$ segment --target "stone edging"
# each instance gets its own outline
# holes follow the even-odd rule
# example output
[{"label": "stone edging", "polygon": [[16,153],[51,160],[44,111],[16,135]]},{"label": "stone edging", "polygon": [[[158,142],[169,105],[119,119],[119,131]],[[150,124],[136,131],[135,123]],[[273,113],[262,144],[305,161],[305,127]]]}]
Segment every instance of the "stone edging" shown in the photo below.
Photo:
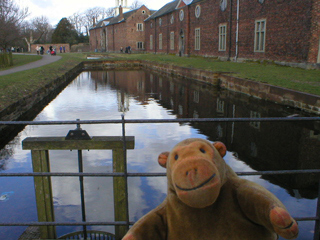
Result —
[{"label": "stone edging", "polygon": [[99,60],[101,61],[84,62],[84,68],[95,69],[116,69],[120,67],[142,67],[163,73],[195,80],[218,86],[232,91],[239,92],[255,97],[259,99],[264,99],[275,103],[300,109],[306,112],[320,115],[320,96],[310,94],[292,90],[263,83],[239,78],[228,75],[228,73],[218,72],[214,72],[206,70],[191,68],[181,67],[169,64],[147,61],[139,61],[121,60],[117,61],[107,60]]}]

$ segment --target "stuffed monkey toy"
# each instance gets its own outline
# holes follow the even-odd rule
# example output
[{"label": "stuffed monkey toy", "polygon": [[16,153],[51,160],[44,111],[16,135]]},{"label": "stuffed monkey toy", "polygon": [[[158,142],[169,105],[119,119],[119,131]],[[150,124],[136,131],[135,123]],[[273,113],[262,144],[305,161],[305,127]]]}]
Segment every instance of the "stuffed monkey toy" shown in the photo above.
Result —
[{"label": "stuffed monkey toy", "polygon": [[226,153],[226,146],[220,142],[211,143],[202,139],[193,138],[184,140],[176,145],[171,152],[160,153],[158,160],[159,164],[167,169],[168,191],[166,199],[156,208],[144,216],[133,225],[122,240],[277,240],[279,235],[286,239],[295,239],[298,235],[298,224],[290,215],[279,199],[263,187],[253,182],[239,178],[233,170],[222,160]]}]

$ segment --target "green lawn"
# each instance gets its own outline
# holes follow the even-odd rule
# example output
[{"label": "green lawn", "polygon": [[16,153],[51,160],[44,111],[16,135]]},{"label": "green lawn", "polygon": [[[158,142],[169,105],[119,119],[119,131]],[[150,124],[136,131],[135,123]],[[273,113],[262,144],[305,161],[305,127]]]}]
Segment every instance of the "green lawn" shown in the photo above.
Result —
[{"label": "green lawn", "polygon": [[41,59],[43,57],[36,55],[28,55],[30,54],[22,55],[18,54],[20,55],[13,54],[13,62],[14,66],[5,68],[0,68],[0,70],[4,70],[19,66],[24,65],[28,63],[36,61]]},{"label": "green lawn", "polygon": [[212,58],[194,57],[180,57],[169,55],[139,54],[113,54],[111,55],[118,59],[135,59],[160,62],[170,64],[193,68],[197,68],[215,71],[224,72],[241,78],[253,80],[274,85],[317,95],[320,95],[320,70],[308,70],[297,68],[281,66],[271,63],[265,63],[263,64],[255,62],[241,63],[220,61]]},{"label": "green lawn", "polygon": [[84,60],[84,55],[70,54],[64,54],[62,58],[56,62],[45,66],[34,69],[23,71],[8,75],[0,76],[0,110],[26,96],[61,76],[76,66]]}]

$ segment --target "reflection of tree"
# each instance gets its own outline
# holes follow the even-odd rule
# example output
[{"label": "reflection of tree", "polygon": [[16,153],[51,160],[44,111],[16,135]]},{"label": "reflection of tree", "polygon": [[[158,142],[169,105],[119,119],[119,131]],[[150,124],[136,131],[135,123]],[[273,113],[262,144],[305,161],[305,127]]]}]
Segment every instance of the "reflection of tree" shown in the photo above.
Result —
[{"label": "reflection of tree", "polygon": [[21,138],[17,137],[4,148],[3,147],[0,151],[0,171],[6,170],[6,166],[8,161],[14,153],[14,146],[20,143],[20,139]]}]

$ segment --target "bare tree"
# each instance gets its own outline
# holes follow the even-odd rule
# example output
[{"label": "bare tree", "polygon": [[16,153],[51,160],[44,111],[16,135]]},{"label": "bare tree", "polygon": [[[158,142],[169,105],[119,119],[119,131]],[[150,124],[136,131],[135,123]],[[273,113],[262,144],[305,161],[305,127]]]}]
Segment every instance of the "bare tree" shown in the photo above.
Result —
[{"label": "bare tree", "polygon": [[87,35],[89,35],[89,30],[93,25],[94,18],[96,22],[104,19],[110,16],[112,16],[113,12],[113,9],[111,8],[107,9],[100,7],[95,7],[87,10],[83,13],[83,26],[85,29]]},{"label": "bare tree", "polygon": [[144,5],[143,3],[138,0],[135,0],[130,7],[130,9],[137,9]]},{"label": "bare tree", "polygon": [[31,44],[38,43],[44,43],[49,42],[49,38],[52,33],[52,27],[49,23],[48,17],[44,16],[40,16],[42,17],[37,17],[33,18],[30,22],[24,22],[22,29],[23,34],[23,38],[26,42],[28,46],[28,51],[30,51]]},{"label": "bare tree", "polygon": [[15,4],[14,0],[0,0],[0,46],[5,49],[21,38],[21,25],[24,19],[29,15],[28,10],[28,8],[19,9],[19,5]]},{"label": "bare tree", "polygon": [[71,15],[68,19],[71,24],[72,24],[78,33],[78,34],[82,33],[83,29],[84,19],[84,15],[78,12],[74,13],[72,16]]}]

